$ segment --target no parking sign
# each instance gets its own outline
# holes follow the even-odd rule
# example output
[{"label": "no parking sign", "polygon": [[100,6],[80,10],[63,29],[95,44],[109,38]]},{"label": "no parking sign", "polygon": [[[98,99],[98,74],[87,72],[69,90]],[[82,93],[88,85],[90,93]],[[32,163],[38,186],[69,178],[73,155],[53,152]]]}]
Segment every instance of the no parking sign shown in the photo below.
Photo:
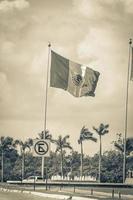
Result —
[{"label": "no parking sign", "polygon": [[38,157],[48,157],[50,154],[50,142],[47,140],[41,140],[37,139],[33,141],[33,156]]}]

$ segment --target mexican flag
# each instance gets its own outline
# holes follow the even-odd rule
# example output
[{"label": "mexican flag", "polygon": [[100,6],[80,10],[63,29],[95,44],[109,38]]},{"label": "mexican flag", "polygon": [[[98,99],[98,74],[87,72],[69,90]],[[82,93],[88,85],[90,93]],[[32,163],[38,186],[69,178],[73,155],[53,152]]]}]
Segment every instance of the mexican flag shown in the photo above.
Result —
[{"label": "mexican flag", "polygon": [[50,86],[53,87],[62,89],[67,91],[71,94],[76,97],[89,96],[95,96],[95,91],[100,73],[90,68],[74,62],[58,54],[53,51],[51,51],[51,60],[50,79]]}]

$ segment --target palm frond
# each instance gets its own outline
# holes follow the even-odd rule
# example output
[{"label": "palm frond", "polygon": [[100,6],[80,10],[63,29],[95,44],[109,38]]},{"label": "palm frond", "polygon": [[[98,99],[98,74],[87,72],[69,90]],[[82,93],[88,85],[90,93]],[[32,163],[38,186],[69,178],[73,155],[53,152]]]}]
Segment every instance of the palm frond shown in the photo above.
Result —
[{"label": "palm frond", "polygon": [[127,148],[127,152],[129,155],[132,151],[133,153],[133,137],[129,137],[131,138],[127,138],[126,143],[126,148],[127,146],[126,150]]},{"label": "palm frond", "polygon": [[41,133],[38,133],[39,137],[39,139],[46,139],[51,140],[52,136],[49,132],[49,130],[44,130],[46,131],[42,131]]},{"label": "palm frond", "polygon": [[70,136],[68,135],[66,135],[62,140],[63,143],[65,143],[67,139],[69,139]]},{"label": "palm frond", "polygon": [[71,144],[64,144],[62,148],[67,148],[72,150],[73,148],[69,145]]},{"label": "palm frond", "polygon": [[51,140],[52,143],[57,145],[58,142],[56,141],[58,140],[52,139]]},{"label": "palm frond", "polygon": [[88,130],[90,129],[86,128],[84,127],[86,126],[83,126],[80,132],[80,137],[78,141],[79,145],[81,142],[82,141],[87,140],[91,140],[96,142],[97,140],[94,136],[93,138],[93,133]]},{"label": "palm frond", "polygon": [[101,135],[104,135],[108,133],[110,131],[108,130],[103,130],[101,133]]},{"label": "palm frond", "polygon": [[124,151],[124,147],[123,144],[119,144],[116,142],[114,142],[114,146],[120,151],[123,152]]},{"label": "palm frond", "polygon": [[92,137],[88,139],[95,142],[97,142],[97,138],[93,137]]},{"label": "palm frond", "polygon": [[95,130],[99,135],[99,130],[93,126],[93,130]]},{"label": "palm frond", "polygon": [[110,131],[106,129],[110,128],[109,127],[109,125],[108,124],[104,125],[105,124],[101,123],[98,128],[93,127],[93,129],[97,132],[95,133],[99,133],[97,134],[102,136],[108,133]]},{"label": "palm frond", "polygon": [[56,150],[56,152],[60,152],[62,150],[60,149],[67,148],[72,150],[72,148],[69,142],[67,142],[67,139],[71,136],[67,135],[64,137],[63,137],[60,135],[59,135],[57,140],[53,139],[52,138],[51,142],[57,145]]},{"label": "palm frond", "polygon": [[109,124],[107,124],[103,126],[105,127],[103,128],[108,129],[109,128]]}]

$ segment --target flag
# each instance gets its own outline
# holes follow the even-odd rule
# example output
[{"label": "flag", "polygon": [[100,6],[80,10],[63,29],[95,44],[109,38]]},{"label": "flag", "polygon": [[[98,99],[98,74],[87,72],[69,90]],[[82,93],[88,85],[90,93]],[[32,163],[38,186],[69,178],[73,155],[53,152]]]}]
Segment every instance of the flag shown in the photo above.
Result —
[{"label": "flag", "polygon": [[100,73],[90,68],[86,67],[85,72],[84,74],[83,69],[83,65],[76,63],[70,60],[59,55],[53,51],[51,51],[51,61],[50,80],[50,86],[52,87],[59,88],[63,89],[67,91],[71,94],[76,97],[87,96],[95,96],[94,92],[95,92],[96,87]]},{"label": "flag", "polygon": [[132,80],[133,82],[133,48],[132,46],[131,59],[131,69],[130,80]]},{"label": "flag", "polygon": [[97,84],[100,73],[91,69],[92,68],[86,67],[86,69],[84,79],[83,86],[82,84],[81,96],[95,96],[95,92],[94,94]]}]

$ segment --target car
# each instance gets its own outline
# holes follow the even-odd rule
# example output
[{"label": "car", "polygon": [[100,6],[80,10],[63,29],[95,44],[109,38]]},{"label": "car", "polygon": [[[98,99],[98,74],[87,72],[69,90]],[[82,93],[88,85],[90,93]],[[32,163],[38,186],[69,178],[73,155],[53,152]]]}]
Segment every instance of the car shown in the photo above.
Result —
[{"label": "car", "polygon": [[45,179],[44,179],[40,176],[31,176],[27,177],[27,178],[22,180],[22,183],[28,183],[41,182],[45,181]]}]

